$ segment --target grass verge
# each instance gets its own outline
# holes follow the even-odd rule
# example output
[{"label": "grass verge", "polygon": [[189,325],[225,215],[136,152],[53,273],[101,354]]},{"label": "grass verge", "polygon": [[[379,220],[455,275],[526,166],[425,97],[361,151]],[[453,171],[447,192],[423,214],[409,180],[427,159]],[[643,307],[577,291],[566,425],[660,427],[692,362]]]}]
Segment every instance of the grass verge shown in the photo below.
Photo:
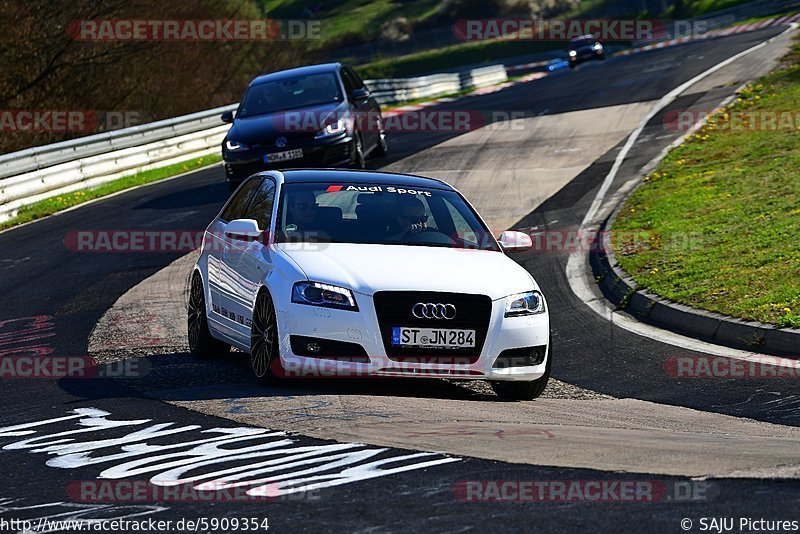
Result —
[{"label": "grass verge", "polygon": [[[797,138],[800,118],[800,43],[796,40],[782,67],[745,88],[729,107],[710,118],[704,127],[671,152],[626,202],[613,224],[612,233],[618,262],[639,284],[664,297],[692,306],[741,318],[800,328],[800,145]],[[645,231],[649,238],[630,242],[622,236]]]},{"label": "grass verge", "polygon": [[5,229],[50,215],[96,198],[101,197],[136,186],[156,181],[213,164],[222,160],[220,155],[215,154],[188,160],[164,167],[139,172],[133,175],[121,178],[96,187],[65,194],[44,199],[21,208],[18,215],[0,224],[0,231]]}]

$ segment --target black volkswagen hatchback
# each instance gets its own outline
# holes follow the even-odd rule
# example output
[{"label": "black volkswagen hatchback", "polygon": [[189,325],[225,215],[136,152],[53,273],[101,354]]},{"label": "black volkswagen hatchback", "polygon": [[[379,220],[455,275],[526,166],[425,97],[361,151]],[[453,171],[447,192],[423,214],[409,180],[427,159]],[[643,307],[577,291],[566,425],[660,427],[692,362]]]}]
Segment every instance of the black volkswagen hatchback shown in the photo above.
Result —
[{"label": "black volkswagen hatchback", "polygon": [[338,63],[332,63],[286,70],[257,77],[250,83],[235,113],[227,112],[222,115],[222,121],[233,124],[222,143],[222,152],[227,180],[232,190],[247,177],[262,170],[278,168],[352,166],[364,169],[366,157],[371,155],[382,156],[387,153],[388,147],[379,106],[372,94],[352,68]]}]

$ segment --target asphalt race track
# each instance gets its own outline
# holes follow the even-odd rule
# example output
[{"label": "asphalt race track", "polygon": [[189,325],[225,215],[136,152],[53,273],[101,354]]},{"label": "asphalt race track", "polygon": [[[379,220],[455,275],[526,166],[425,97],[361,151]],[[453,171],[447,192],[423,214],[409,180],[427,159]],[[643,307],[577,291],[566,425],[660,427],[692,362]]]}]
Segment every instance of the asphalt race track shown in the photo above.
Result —
[{"label": "asphalt race track", "polygon": [[[162,312],[180,304],[187,259],[182,252],[115,253],[75,252],[65,245],[65,235],[76,230],[202,230],[228,197],[221,168],[217,166],[118,195],[0,234],[0,292],[0,352],[81,356],[90,353],[106,362],[132,362],[147,372],[140,378],[4,380],[0,471],[8,482],[0,494],[0,518],[150,517],[161,520],[266,517],[274,531],[403,531],[418,528],[449,532],[488,528],[566,532],[581,528],[627,531],[681,532],[681,519],[708,517],[796,518],[800,476],[800,391],[796,379],[742,380],[676,380],[663,367],[669,357],[701,354],[634,334],[600,318],[573,294],[564,272],[569,252],[525,253],[515,258],[533,273],[549,300],[555,350],[552,384],[540,400],[523,403],[500,403],[486,386],[437,380],[293,382],[273,391],[253,385],[242,357],[198,363],[181,350],[180,317]],[[502,110],[522,117],[523,131],[398,133],[391,137],[391,157],[371,162],[374,167],[446,178],[463,191],[497,231],[507,228],[568,231],[578,228],[625,139],[653,104],[672,89],[730,57],[784,31],[770,28],[585,65],[492,93],[444,104],[437,109]],[[296,447],[332,463],[338,453],[360,465],[374,461],[375,469],[327,466],[339,474],[335,486],[260,502],[76,503],[72,490],[79,481],[142,479],[158,475],[165,484],[196,476],[198,480],[222,480],[224,469],[259,478],[255,462],[265,461],[193,446],[216,436],[236,436],[268,461],[270,445]],[[680,109],[711,109],[746,81],[765,71],[786,43],[781,39],[699,82],[648,123],[612,187],[614,191],[682,133],[664,127],[664,114]],[[650,481],[665,489],[657,502],[472,502],[464,497],[464,482],[484,480],[565,481]],[[320,475],[298,457],[293,480]],[[151,311],[141,305],[153,287],[165,289]],[[185,458],[209,459],[206,468],[180,471]],[[153,320],[164,329],[137,336]],[[678,487],[694,487],[694,499],[678,492]]]}]

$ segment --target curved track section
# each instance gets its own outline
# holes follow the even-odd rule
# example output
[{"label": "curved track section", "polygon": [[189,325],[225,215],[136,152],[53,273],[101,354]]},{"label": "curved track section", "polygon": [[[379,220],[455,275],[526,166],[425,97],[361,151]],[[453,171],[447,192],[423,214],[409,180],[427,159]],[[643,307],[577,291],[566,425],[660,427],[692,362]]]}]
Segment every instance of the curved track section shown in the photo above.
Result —
[{"label": "curved track section", "polygon": [[[0,349],[5,354],[95,355],[99,360],[135,362],[141,377],[6,381],[0,439],[6,461],[1,469],[12,482],[23,469],[28,479],[8,485],[0,514],[109,514],[98,505],[90,512],[64,499],[64,490],[77,480],[124,479],[134,476],[122,459],[167,447],[199,471],[166,474],[216,480],[210,469],[201,470],[193,443],[214,435],[239,436],[261,452],[276,446],[284,474],[299,488],[327,478],[314,500],[279,500],[269,504],[270,525],[282,530],[349,530],[426,528],[447,531],[470,523],[522,531],[533,518],[552,531],[587,527],[635,531],[642,525],[674,532],[684,516],[784,516],[783,503],[796,501],[800,492],[794,479],[798,476],[797,381],[681,381],[667,376],[662,365],[670,356],[695,353],[619,329],[587,308],[571,291],[564,275],[568,252],[532,253],[517,257],[544,287],[551,305],[555,344],[554,380],[543,399],[529,403],[500,403],[486,387],[435,380],[310,382],[267,390],[250,382],[242,355],[200,364],[186,355],[181,333],[185,277],[192,258],[183,252],[121,253],[77,253],[65,245],[65,235],[75,230],[201,230],[227,197],[220,167],[215,167],[119,195],[0,235],[0,289],[6,297],[0,315]],[[436,108],[499,110],[522,113],[522,130],[488,128],[468,133],[406,133],[394,135],[392,157],[380,163],[393,170],[443,177],[458,186],[498,230],[506,227],[566,231],[577,229],[627,135],[658,99],[678,85],[731,56],[781,32],[767,29],[606,61]],[[508,503],[464,503],[456,489],[463,480],[589,480],[654,479],[669,483],[695,477],[713,477],[714,497],[701,505],[665,502],[642,506],[560,503],[508,509]],[[730,65],[687,90],[666,110],[713,107],[743,82],[767,70],[788,42],[784,38]],[[664,129],[661,114],[647,124],[619,175],[633,174],[680,134]],[[209,514],[209,504],[160,502],[115,505],[113,515],[176,518]],[[214,450],[213,470],[229,469],[255,482],[260,469]],[[251,503],[213,503],[213,514],[228,517],[265,513]],[[298,446],[317,458],[316,467],[304,474],[287,464]],[[332,465],[334,454],[342,454],[355,469]],[[154,469],[140,476],[164,475],[166,466],[156,460]]]}]

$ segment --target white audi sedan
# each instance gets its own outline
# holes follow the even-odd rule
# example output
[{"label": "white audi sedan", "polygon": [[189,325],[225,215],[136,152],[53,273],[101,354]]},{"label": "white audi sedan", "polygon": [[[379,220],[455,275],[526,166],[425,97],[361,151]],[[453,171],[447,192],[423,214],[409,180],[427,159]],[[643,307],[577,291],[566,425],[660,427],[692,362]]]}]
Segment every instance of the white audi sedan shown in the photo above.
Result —
[{"label": "white audi sedan", "polygon": [[243,182],[205,232],[201,254],[191,274],[188,313],[190,351],[199,357],[225,353],[233,346],[250,354],[251,369],[258,380],[266,383],[292,376],[384,377],[423,377],[488,380],[500,398],[534,399],[544,391],[550,372],[552,348],[546,300],[532,275],[505,254],[531,248],[529,235],[504,231],[498,242],[468,201],[450,185],[435,179],[377,172],[338,170],[293,170],[261,172]]}]

